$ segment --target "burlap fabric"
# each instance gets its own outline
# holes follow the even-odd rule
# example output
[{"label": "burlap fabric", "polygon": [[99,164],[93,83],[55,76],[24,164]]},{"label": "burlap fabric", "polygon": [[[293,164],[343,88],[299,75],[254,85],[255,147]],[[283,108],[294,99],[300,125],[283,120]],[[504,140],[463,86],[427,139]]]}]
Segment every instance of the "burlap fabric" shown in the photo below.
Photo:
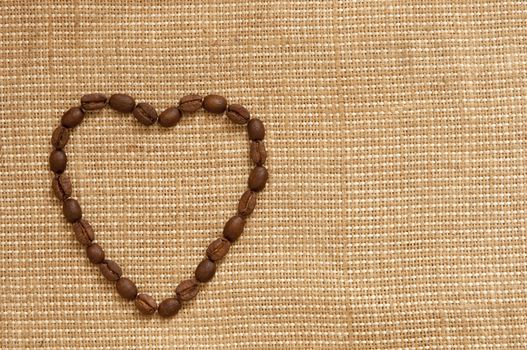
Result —
[{"label": "burlap fabric", "polygon": [[[93,1],[58,2],[3,1],[0,10],[1,181],[0,188],[0,349],[524,349],[527,345],[527,263],[526,208],[527,4],[523,0],[474,2],[398,1],[125,2]],[[266,123],[271,179],[241,239],[232,248],[213,281],[172,320],[141,317],[130,303],[124,302],[85,257],[50,190],[51,175],[47,164],[50,134],[63,112],[87,92],[126,92],[163,110],[184,94],[217,92],[246,106]],[[220,234],[224,221],[233,213],[250,168],[246,134],[227,120],[202,113],[184,119],[176,128],[142,127],[132,117],[106,111],[87,117],[67,147],[74,190],[106,251],[140,287],[160,300],[171,295],[178,281],[191,275],[207,244]]]}]

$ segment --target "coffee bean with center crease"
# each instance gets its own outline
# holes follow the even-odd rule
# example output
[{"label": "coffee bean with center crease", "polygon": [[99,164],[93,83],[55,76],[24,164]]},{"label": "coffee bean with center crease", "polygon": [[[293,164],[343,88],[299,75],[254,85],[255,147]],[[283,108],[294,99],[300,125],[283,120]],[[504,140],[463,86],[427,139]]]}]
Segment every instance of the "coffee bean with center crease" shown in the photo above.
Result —
[{"label": "coffee bean with center crease", "polygon": [[111,108],[117,111],[125,113],[129,113],[133,111],[136,105],[135,102],[134,97],[133,99],[130,95],[118,93],[112,95],[109,100],[109,104]]},{"label": "coffee bean with center crease", "polygon": [[238,215],[235,215],[228,220],[224,226],[223,232],[223,236],[228,240],[232,242],[236,241],[241,235],[243,231],[246,222],[244,218]]},{"label": "coffee bean with center crease", "polygon": [[256,201],[257,195],[256,193],[250,190],[247,190],[241,197],[238,204],[238,214],[244,217],[250,215],[253,211],[256,205]]},{"label": "coffee bean with center crease", "polygon": [[93,243],[86,248],[86,252],[87,256],[91,263],[98,264],[104,261],[105,255],[104,251],[100,245],[96,243]]},{"label": "coffee bean with center crease", "polygon": [[176,288],[176,293],[179,299],[183,301],[187,301],[192,299],[198,294],[199,290],[199,282],[194,278],[190,279],[188,279],[181,282],[180,283]]},{"label": "coffee bean with center crease", "polygon": [[121,296],[122,297],[128,300],[134,300],[137,295],[138,290],[134,282],[129,279],[125,277],[121,277],[117,282],[116,284],[116,288],[118,292]]},{"label": "coffee bean with center crease", "polygon": [[203,108],[209,112],[217,114],[219,114],[223,113],[226,109],[227,105],[227,100],[223,97],[218,95],[210,94],[212,95],[207,95],[203,100]]},{"label": "coffee bean with center crease", "polygon": [[263,122],[260,120],[255,118],[250,120],[247,125],[248,134],[250,139],[254,141],[256,141],[263,140],[265,136],[265,128]]},{"label": "coffee bean with center crease", "polygon": [[183,112],[188,113],[193,113],[200,109],[202,105],[202,100],[203,100],[202,96],[193,94],[191,94],[181,98],[179,102],[178,109]]},{"label": "coffee bean with center crease", "polygon": [[158,117],[157,112],[154,107],[147,103],[140,103],[134,108],[133,113],[134,117],[142,124],[147,126],[153,124],[157,121]]},{"label": "coffee bean with center crease", "polygon": [[226,114],[228,118],[232,121],[237,124],[246,124],[250,119],[250,114],[248,110],[243,106],[238,104],[233,104],[228,106]]},{"label": "coffee bean with center crease", "polygon": [[122,274],[122,270],[118,264],[111,260],[106,259],[106,260],[99,264],[99,268],[102,274],[107,280],[112,281],[118,281]]},{"label": "coffee bean with center crease", "polygon": [[146,315],[150,315],[154,314],[157,308],[157,304],[154,298],[147,294],[139,294],[136,298],[134,302],[134,303],[136,307],[141,313]]},{"label": "coffee bean with center crease", "polygon": [[51,152],[49,158],[50,169],[55,173],[58,174],[62,173],[65,171],[67,164],[67,157],[64,151],[60,149],[56,149]]},{"label": "coffee bean with center crease", "polygon": [[216,271],[216,264],[212,261],[208,259],[203,259],[198,265],[195,271],[195,277],[198,281],[202,282],[206,282],[211,280],[213,277]]},{"label": "coffee bean with center crease", "polygon": [[73,128],[80,124],[83,121],[84,117],[84,112],[81,108],[77,107],[72,107],[63,114],[61,118],[61,123],[64,127],[69,128]]},{"label": "coffee bean with center crease", "polygon": [[268,172],[266,168],[262,166],[256,166],[251,172],[248,179],[248,187],[252,190],[256,192],[263,190],[265,186],[268,179]]},{"label": "coffee bean with center crease", "polygon": [[67,143],[69,139],[70,133],[68,129],[61,125],[54,129],[54,130],[52,134],[51,143],[55,149],[60,149],[64,148]]},{"label": "coffee bean with center crease", "polygon": [[97,110],[101,109],[105,107],[107,103],[107,99],[106,95],[99,93],[94,93],[90,94],[87,94],[81,97],[81,108],[85,111],[90,111]]},{"label": "coffee bean with center crease", "polygon": [[263,141],[252,141],[250,147],[250,157],[252,160],[256,165],[262,165],[266,162],[267,154],[264,143]]},{"label": "coffee bean with center crease", "polygon": [[218,238],[209,245],[206,251],[206,254],[209,259],[213,261],[218,261],[222,259],[228,252],[230,247],[230,243],[227,239],[223,238]]},{"label": "coffee bean with center crease", "polygon": [[82,211],[80,205],[76,199],[72,198],[67,198],[63,203],[63,213],[68,222],[73,223],[81,219],[82,217]]},{"label": "coffee bean with center crease", "polygon": [[181,307],[181,305],[177,298],[167,298],[160,303],[158,307],[158,311],[159,315],[166,318],[169,317],[173,316],[178,313]]},{"label": "coffee bean with center crease", "polygon": [[95,237],[94,231],[89,222],[84,219],[79,220],[73,224],[73,228],[75,235],[77,239],[82,245],[87,246],[91,244]]},{"label": "coffee bean with center crease", "polygon": [[170,127],[174,126],[178,123],[181,118],[181,114],[180,110],[175,107],[169,107],[159,115],[158,122],[161,126],[166,127]]},{"label": "coffee bean with center crease", "polygon": [[72,187],[70,179],[66,173],[65,173],[55,175],[52,181],[52,188],[55,195],[58,199],[63,201],[71,196],[72,192]]}]

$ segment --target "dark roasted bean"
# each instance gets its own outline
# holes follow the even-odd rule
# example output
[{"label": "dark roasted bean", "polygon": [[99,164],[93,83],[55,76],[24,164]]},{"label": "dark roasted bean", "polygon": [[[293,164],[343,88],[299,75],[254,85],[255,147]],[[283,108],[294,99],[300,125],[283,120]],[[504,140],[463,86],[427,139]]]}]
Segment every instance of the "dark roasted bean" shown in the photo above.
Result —
[{"label": "dark roasted bean", "polygon": [[187,301],[192,299],[198,294],[199,290],[199,283],[196,279],[192,278],[192,279],[185,280],[181,282],[180,283],[175,290],[178,297],[181,301]]},{"label": "dark roasted bean", "polygon": [[247,125],[248,134],[250,139],[254,141],[256,141],[263,140],[265,136],[265,128],[261,120],[255,118],[250,120]]},{"label": "dark roasted bean", "polygon": [[61,118],[61,123],[64,127],[69,128],[73,128],[80,124],[83,121],[84,117],[84,111],[79,107],[72,107],[63,114]]},{"label": "dark roasted bean", "polygon": [[136,307],[141,313],[146,315],[150,315],[154,314],[157,308],[157,304],[154,298],[147,294],[139,294],[136,298],[134,302],[134,303]]},{"label": "dark roasted bean", "polygon": [[182,97],[179,102],[178,109],[183,112],[188,113],[193,113],[200,109],[202,105],[202,100],[203,100],[202,96],[193,94]]},{"label": "dark roasted bean", "polygon": [[231,217],[226,223],[223,230],[223,236],[232,243],[238,239],[242,233],[246,222],[244,218],[238,215],[234,215],[236,216]]},{"label": "dark roasted bean", "polygon": [[268,172],[266,168],[262,166],[256,166],[251,172],[248,179],[248,186],[252,191],[257,192],[263,190],[265,186],[268,179]]},{"label": "dark roasted bean", "polygon": [[98,264],[104,261],[105,255],[104,251],[100,245],[96,243],[92,243],[94,244],[89,245],[86,249],[87,256],[91,263]]},{"label": "dark roasted bean", "polygon": [[63,202],[63,213],[65,217],[68,222],[73,223],[77,221],[82,218],[82,211],[80,205],[76,199],[70,197]]},{"label": "dark roasted bean", "polygon": [[126,94],[117,93],[119,94],[114,94],[110,97],[109,102],[110,107],[115,110],[121,112],[125,113],[129,113],[133,111],[135,107],[135,99],[130,96]]},{"label": "dark roasted bean", "polygon": [[228,252],[230,247],[230,243],[227,239],[223,238],[218,238],[209,245],[206,251],[206,254],[209,259],[213,261],[218,261],[222,259]]},{"label": "dark roasted bean", "polygon": [[153,124],[157,121],[158,117],[157,112],[154,107],[147,103],[139,103],[135,108],[133,111],[134,116],[140,123],[148,126]]},{"label": "dark roasted bean", "polygon": [[90,94],[87,94],[81,97],[81,108],[86,111],[98,110],[103,108],[105,107],[107,102],[107,98],[106,95],[99,93],[94,93]]},{"label": "dark roasted bean", "polygon": [[218,95],[210,94],[212,95],[207,95],[203,100],[203,108],[209,112],[217,114],[221,114],[222,113],[226,110],[227,106],[227,100],[223,97]]},{"label": "dark roasted bean", "polygon": [[198,265],[195,271],[195,277],[198,281],[202,282],[206,282],[211,280],[213,277],[216,271],[216,264],[212,261],[208,259],[203,259]]},{"label": "dark roasted bean", "polygon": [[181,118],[181,114],[180,110],[175,107],[169,107],[159,115],[158,122],[161,126],[166,127],[170,127],[174,126],[178,123]]},{"label": "dark roasted bean", "polygon": [[64,148],[67,143],[69,139],[70,133],[68,129],[61,125],[54,129],[54,130],[52,134],[51,143],[55,149],[60,149]]},{"label": "dark roasted bean", "polygon": [[181,305],[177,298],[167,298],[160,303],[158,307],[158,311],[159,315],[166,318],[169,317],[176,315],[181,307]]},{"label": "dark roasted bean", "polygon": [[263,141],[252,141],[250,147],[250,157],[252,160],[256,165],[262,165],[266,162],[267,154],[264,143]]},{"label": "dark roasted bean", "polygon": [[257,194],[251,190],[247,190],[241,197],[238,204],[238,214],[244,217],[246,217],[252,213],[256,205],[256,200]]},{"label": "dark roasted bean", "polygon": [[138,291],[136,286],[135,283],[128,278],[124,277],[122,277],[117,281],[116,286],[116,288],[118,292],[124,299],[131,300],[135,299],[136,296]]},{"label": "dark roasted bean", "polygon": [[237,124],[246,124],[250,119],[250,114],[248,110],[243,106],[238,104],[233,104],[228,106],[226,114],[228,118],[232,121]]},{"label": "dark roasted bean", "polygon": [[82,245],[87,246],[91,244],[95,237],[94,231],[89,222],[84,219],[79,220],[73,224],[73,228],[75,235],[77,239]]},{"label": "dark roasted bean", "polygon": [[56,149],[51,152],[49,157],[50,169],[55,173],[59,174],[64,172],[66,168],[67,164],[67,157],[64,151],[60,149]]},{"label": "dark roasted bean", "polygon": [[105,260],[99,264],[99,268],[102,274],[107,280],[112,281],[118,281],[122,274],[122,270],[118,264],[111,260]]},{"label": "dark roasted bean", "polygon": [[70,179],[66,173],[65,173],[55,175],[52,181],[52,188],[54,193],[57,198],[63,201],[71,196],[72,192],[72,187]]}]

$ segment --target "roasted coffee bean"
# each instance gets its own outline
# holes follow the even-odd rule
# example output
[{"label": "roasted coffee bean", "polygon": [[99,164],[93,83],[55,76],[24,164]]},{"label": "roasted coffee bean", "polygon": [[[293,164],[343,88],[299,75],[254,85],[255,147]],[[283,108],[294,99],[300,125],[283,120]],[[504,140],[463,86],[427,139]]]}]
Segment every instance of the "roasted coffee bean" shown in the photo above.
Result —
[{"label": "roasted coffee bean", "polygon": [[256,165],[262,165],[266,162],[267,154],[264,143],[263,141],[252,141],[250,147],[250,157],[252,160]]},{"label": "roasted coffee bean", "polygon": [[187,301],[192,299],[198,294],[199,290],[199,283],[196,279],[192,278],[192,279],[185,280],[181,282],[180,283],[175,290],[178,297],[181,301]]},{"label": "roasted coffee bean", "polygon": [[81,97],[81,108],[85,111],[99,110],[105,107],[107,103],[107,99],[106,95],[99,93],[94,93],[90,94],[87,94]]},{"label": "roasted coffee bean", "polygon": [[157,304],[154,298],[147,294],[139,294],[136,298],[134,302],[134,303],[136,307],[141,313],[146,315],[150,315],[154,314],[157,308]]},{"label": "roasted coffee bean", "polygon": [[181,307],[181,305],[177,298],[167,298],[160,303],[158,307],[158,311],[159,315],[166,318],[169,317],[173,316],[177,314]]},{"label": "roasted coffee bean", "polygon": [[95,237],[94,231],[89,222],[84,219],[79,220],[73,224],[73,228],[75,235],[77,239],[82,245],[87,246],[91,244]]},{"label": "roasted coffee bean", "polygon": [[241,235],[243,231],[246,222],[244,218],[238,215],[235,215],[228,220],[224,226],[223,232],[223,236],[232,243],[233,242],[237,240]]},{"label": "roasted coffee bean", "polygon": [[99,268],[102,274],[107,280],[112,281],[118,281],[122,274],[122,270],[118,264],[111,260],[106,259],[106,260],[99,264]]},{"label": "roasted coffee bean", "polygon": [[223,238],[218,238],[209,245],[206,251],[206,254],[209,259],[213,261],[218,261],[222,259],[228,252],[230,247],[230,243],[227,239]]},{"label": "roasted coffee bean", "polygon": [[268,172],[266,168],[262,166],[256,166],[251,172],[248,179],[248,186],[252,191],[257,192],[263,190],[265,186],[268,179]]},{"label": "roasted coffee bean", "polygon": [[232,121],[237,124],[246,124],[250,119],[250,114],[248,110],[243,106],[238,104],[233,104],[228,106],[226,114],[228,118]]},{"label": "roasted coffee bean", "polygon": [[216,271],[216,264],[212,261],[208,259],[203,259],[198,265],[195,271],[195,277],[198,281],[202,282],[206,282],[211,280],[213,277]]},{"label": "roasted coffee bean", "polygon": [[98,264],[104,261],[105,255],[104,251],[101,246],[96,243],[92,243],[94,244],[89,245],[86,249],[87,256],[91,263]]},{"label": "roasted coffee bean", "polygon": [[158,117],[157,112],[154,107],[147,103],[139,103],[135,108],[133,111],[134,116],[140,123],[148,126],[153,124],[157,121]]},{"label": "roasted coffee bean", "polygon": [[178,109],[183,112],[188,113],[193,113],[200,109],[202,105],[202,100],[203,100],[202,96],[193,94],[182,97],[179,102]]},{"label": "roasted coffee bean", "polygon": [[80,205],[76,199],[70,197],[63,202],[63,213],[65,217],[68,222],[73,223],[77,221],[82,218],[82,211]]},{"label": "roasted coffee bean", "polygon": [[221,114],[222,113],[226,110],[227,106],[227,100],[223,97],[218,95],[210,94],[212,95],[207,95],[203,100],[203,108],[209,112],[217,114]]},{"label": "roasted coffee bean", "polygon": [[56,149],[51,152],[49,158],[50,169],[55,173],[58,174],[62,173],[65,171],[67,164],[67,157],[64,151],[60,149]]},{"label": "roasted coffee bean", "polygon": [[161,126],[166,127],[170,127],[174,126],[178,123],[181,118],[181,114],[180,110],[175,107],[169,107],[159,115],[158,122]]},{"label": "roasted coffee bean", "polygon": [[61,119],[61,123],[64,127],[69,128],[73,128],[80,124],[83,121],[84,117],[84,111],[79,107],[72,107],[63,114]]},{"label": "roasted coffee bean", "polygon": [[247,125],[248,134],[250,139],[254,141],[256,141],[263,140],[265,136],[265,129],[264,125],[262,121],[256,118],[250,120]]},{"label": "roasted coffee bean", "polygon": [[60,149],[64,148],[67,143],[69,139],[70,133],[68,129],[61,125],[54,129],[54,130],[52,134],[51,143],[55,149]]},{"label": "roasted coffee bean", "polygon": [[238,214],[244,217],[250,215],[253,211],[256,205],[256,201],[257,195],[256,193],[250,190],[247,190],[241,197],[238,204]]},{"label": "roasted coffee bean", "polygon": [[110,107],[115,110],[121,112],[125,113],[129,113],[133,111],[136,105],[135,104],[135,99],[130,96],[126,94],[125,94],[117,93],[119,94],[114,94],[110,97],[109,102]]},{"label": "roasted coffee bean", "polygon": [[65,173],[55,175],[52,181],[52,188],[55,195],[58,199],[63,201],[71,196],[72,192],[72,187],[70,179],[66,173]]},{"label": "roasted coffee bean", "polygon": [[124,299],[131,300],[135,299],[137,295],[138,290],[134,282],[129,279],[125,277],[121,277],[117,282],[116,284],[116,288],[118,292]]}]

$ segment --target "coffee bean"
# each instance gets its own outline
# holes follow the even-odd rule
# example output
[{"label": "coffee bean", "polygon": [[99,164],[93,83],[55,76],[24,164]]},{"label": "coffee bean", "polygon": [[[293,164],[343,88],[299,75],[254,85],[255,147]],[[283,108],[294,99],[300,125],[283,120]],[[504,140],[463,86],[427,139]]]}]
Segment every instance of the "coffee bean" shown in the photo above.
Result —
[{"label": "coffee bean", "polygon": [[60,149],[56,149],[51,152],[49,158],[50,169],[55,173],[58,174],[62,173],[65,171],[67,164],[67,157],[64,151]]},{"label": "coffee bean", "polygon": [[60,149],[64,148],[67,143],[69,139],[70,133],[68,129],[61,125],[54,129],[54,130],[52,134],[51,143],[55,149]]},{"label": "coffee bean", "polygon": [[254,141],[263,140],[265,136],[265,128],[263,122],[260,120],[255,118],[250,120],[247,125],[248,134],[250,139]]},{"label": "coffee bean", "polygon": [[58,199],[63,201],[71,196],[72,192],[72,187],[69,176],[65,173],[55,175],[52,181],[52,188],[55,195]]},{"label": "coffee bean", "polygon": [[238,104],[233,104],[228,106],[226,116],[232,121],[237,124],[246,124],[250,119],[250,114],[248,110],[243,106]]},{"label": "coffee bean", "polygon": [[124,299],[131,300],[135,299],[136,296],[138,291],[136,286],[134,282],[129,279],[125,277],[121,277],[117,282],[116,284],[116,288],[118,292]]},{"label": "coffee bean", "polygon": [[173,316],[177,314],[181,307],[181,305],[177,298],[168,298],[164,300],[159,304],[158,311],[159,315],[166,318],[169,317]]},{"label": "coffee bean", "polygon": [[122,270],[118,264],[111,260],[105,260],[99,264],[99,268],[102,274],[107,280],[112,281],[118,281],[122,274]]},{"label": "coffee bean", "polygon": [[178,297],[181,301],[187,301],[192,299],[198,294],[199,290],[199,283],[195,278],[191,279],[185,280],[181,282],[180,283],[175,290]]},{"label": "coffee bean", "polygon": [[174,126],[178,123],[181,118],[181,114],[180,110],[175,107],[169,107],[159,115],[158,121],[161,126],[166,127],[170,127]]},{"label": "coffee bean", "polygon": [[73,224],[73,228],[75,235],[77,239],[82,245],[87,246],[91,244],[95,237],[94,231],[89,222],[84,219],[79,220]]},{"label": "coffee bean", "polygon": [[63,114],[61,118],[61,123],[64,127],[69,128],[73,128],[80,124],[83,121],[84,117],[84,111],[79,107],[72,107]]},{"label": "coffee bean", "polygon": [[90,94],[87,94],[81,97],[81,106],[84,111],[89,111],[101,109],[105,107],[107,102],[107,98],[106,95],[99,93],[94,93]]},{"label": "coffee bean", "polygon": [[179,102],[178,109],[183,112],[188,113],[193,113],[200,109],[202,105],[202,100],[203,100],[202,96],[193,94],[182,97]]},{"label": "coffee bean", "polygon": [[134,116],[140,123],[148,126],[153,124],[157,121],[158,117],[157,112],[154,107],[147,103],[139,103],[135,108],[133,111]]},{"label": "coffee bean", "polygon": [[267,154],[264,143],[263,141],[252,141],[250,147],[250,157],[252,160],[256,165],[262,165],[266,162]]},{"label": "coffee bean", "polygon": [[195,271],[195,277],[198,281],[202,282],[206,282],[211,280],[213,277],[216,271],[216,264],[212,261],[208,259],[203,259],[198,265]]},{"label": "coffee bean", "polygon": [[157,308],[157,304],[154,298],[147,294],[139,294],[136,298],[134,302],[134,303],[136,307],[141,313],[146,315],[150,315],[154,314]]},{"label": "coffee bean", "polygon": [[204,109],[211,113],[220,114],[224,112],[227,106],[227,101],[224,97],[217,95],[211,94],[204,97],[203,104]]},{"label": "coffee bean", "polygon": [[240,216],[236,215],[232,217],[226,222],[226,223],[223,230],[223,236],[232,243],[233,242],[237,240],[241,235],[243,231],[246,222],[244,218]]},{"label": "coffee bean", "polygon": [[262,166],[256,166],[251,172],[248,179],[248,187],[255,192],[258,192],[264,189],[265,186],[268,179],[268,172],[266,168]]},{"label": "coffee bean", "polygon": [[247,190],[241,197],[238,204],[238,214],[244,217],[249,216],[253,211],[256,205],[257,194],[251,190]]},{"label": "coffee bean", "polygon": [[82,211],[80,205],[76,199],[70,197],[63,202],[63,213],[65,217],[68,222],[73,223],[77,221],[82,218]]},{"label": "coffee bean", "polygon": [[222,259],[228,252],[230,247],[230,243],[227,239],[223,238],[218,238],[209,245],[206,251],[206,254],[209,259],[213,261],[217,261]]},{"label": "coffee bean", "polygon": [[135,99],[130,96],[126,94],[116,93],[118,94],[114,94],[110,97],[109,102],[110,107],[117,111],[125,113],[129,113],[133,111],[135,106]]},{"label": "coffee bean", "polygon": [[86,249],[87,256],[91,263],[98,264],[104,261],[105,255],[104,251],[101,246],[96,243],[92,243],[94,244],[89,245]]}]

